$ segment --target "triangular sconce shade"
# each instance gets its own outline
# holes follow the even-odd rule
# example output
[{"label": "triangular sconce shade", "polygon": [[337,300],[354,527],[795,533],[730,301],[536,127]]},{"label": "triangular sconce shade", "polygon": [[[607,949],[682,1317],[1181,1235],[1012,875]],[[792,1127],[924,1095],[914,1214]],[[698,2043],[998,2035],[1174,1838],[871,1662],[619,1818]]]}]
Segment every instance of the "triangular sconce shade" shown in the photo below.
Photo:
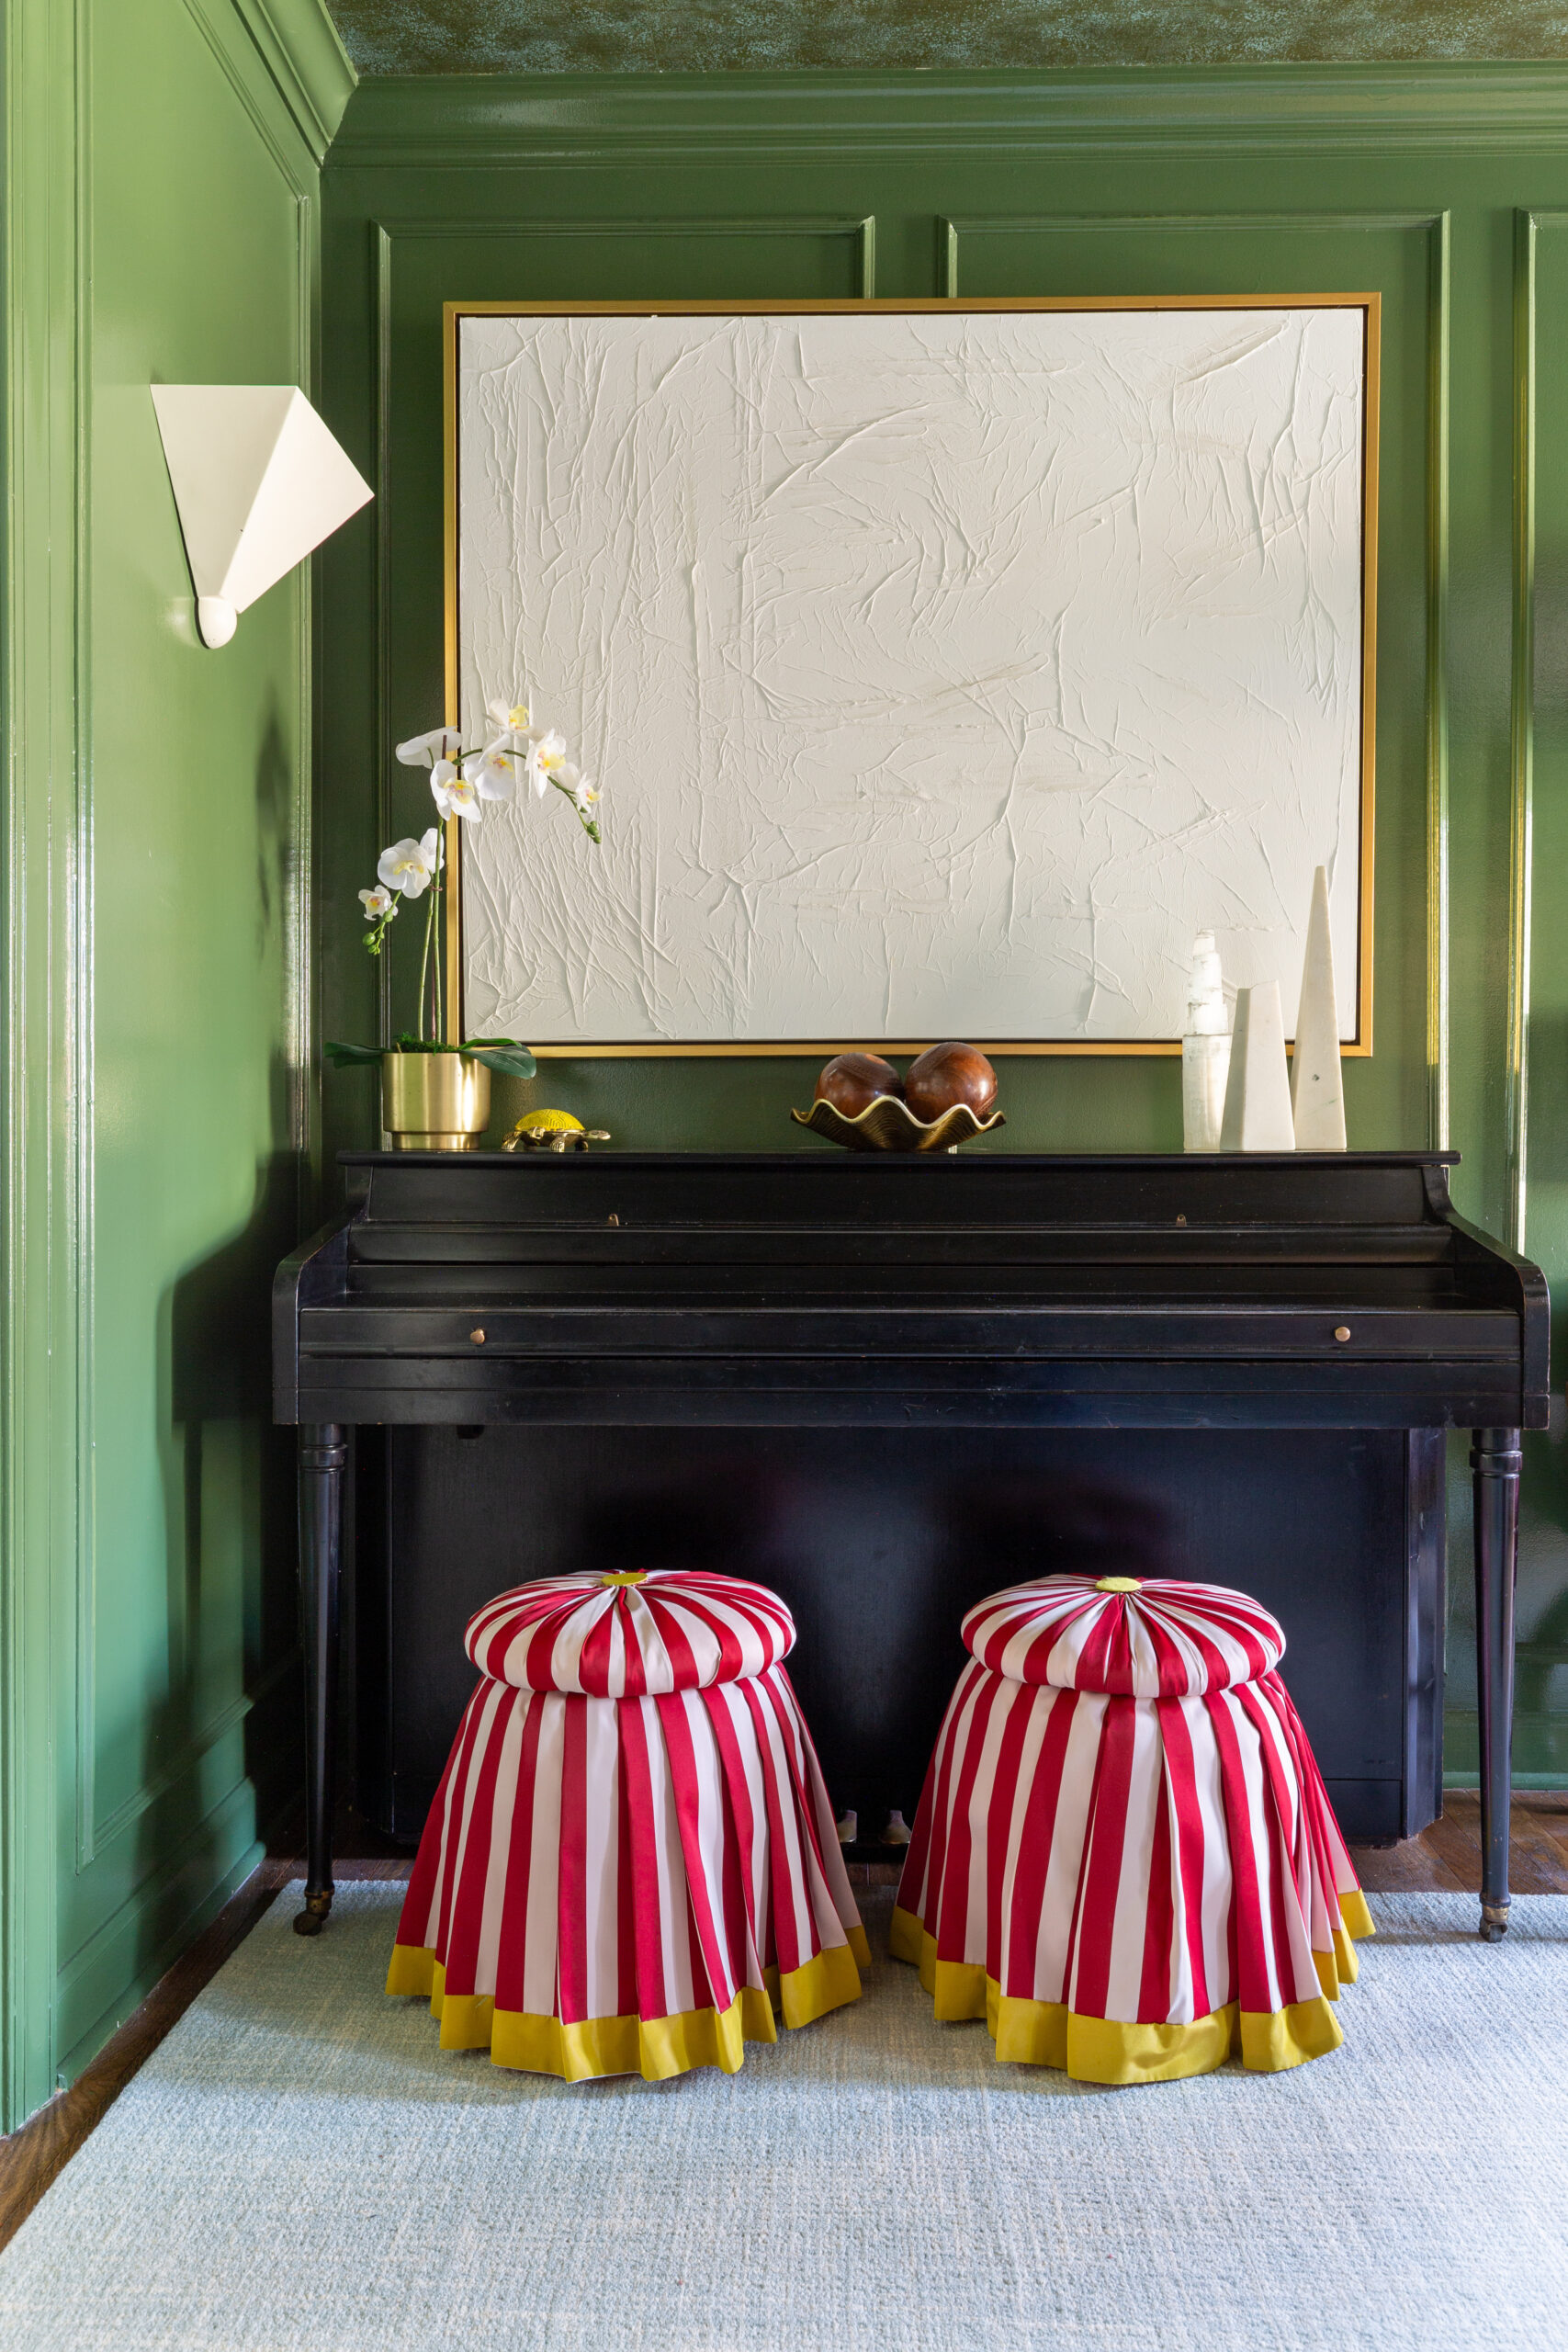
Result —
[{"label": "triangular sconce shade", "polygon": [[151,389],[197,601],[197,628],[208,645],[222,644],[233,634],[235,617],[367,502],[374,494],[305,396],[294,386],[158,385]]}]

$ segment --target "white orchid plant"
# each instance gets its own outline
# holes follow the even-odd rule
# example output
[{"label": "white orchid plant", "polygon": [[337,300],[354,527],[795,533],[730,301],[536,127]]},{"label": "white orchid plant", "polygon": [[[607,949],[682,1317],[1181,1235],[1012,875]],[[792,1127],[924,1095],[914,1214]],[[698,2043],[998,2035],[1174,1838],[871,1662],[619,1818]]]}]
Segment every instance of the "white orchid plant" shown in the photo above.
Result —
[{"label": "white orchid plant", "polygon": [[[570,799],[585,833],[597,845],[602,838],[595,812],[600,796],[592,779],[569,759],[566,741],[558,731],[532,724],[525,704],[491,701],[486,706],[487,737],[477,749],[464,750],[459,729],[444,726],[398,743],[395,754],[401,764],[426,768],[439,817],[478,826],[485,805],[512,801],[521,775],[541,800],[553,789]],[[443,1014],[444,825],[438,822],[419,837],[409,836],[387,847],[378,861],[378,885],[358,893],[368,928],[362,939],[367,953],[378,957],[405,902],[427,897],[420,984],[418,1033],[399,1035],[400,1051],[458,1051],[442,1041]],[[503,1074],[527,1078],[536,1074],[535,1058],[525,1046],[511,1039],[473,1039],[459,1048]],[[379,1061],[381,1048],[328,1043],[326,1051],[335,1064]]]}]

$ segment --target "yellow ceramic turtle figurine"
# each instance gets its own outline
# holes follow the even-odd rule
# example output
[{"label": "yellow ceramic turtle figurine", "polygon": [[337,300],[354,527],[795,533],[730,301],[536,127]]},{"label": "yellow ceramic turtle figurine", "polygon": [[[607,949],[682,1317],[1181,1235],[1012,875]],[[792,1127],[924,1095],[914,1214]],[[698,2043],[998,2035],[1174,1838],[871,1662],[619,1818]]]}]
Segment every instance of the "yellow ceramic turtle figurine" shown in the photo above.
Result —
[{"label": "yellow ceramic turtle figurine", "polygon": [[585,1149],[591,1142],[611,1140],[608,1130],[587,1130],[573,1114],[551,1107],[527,1111],[519,1120],[502,1146],[504,1151],[548,1149],[560,1153],[570,1149]]}]

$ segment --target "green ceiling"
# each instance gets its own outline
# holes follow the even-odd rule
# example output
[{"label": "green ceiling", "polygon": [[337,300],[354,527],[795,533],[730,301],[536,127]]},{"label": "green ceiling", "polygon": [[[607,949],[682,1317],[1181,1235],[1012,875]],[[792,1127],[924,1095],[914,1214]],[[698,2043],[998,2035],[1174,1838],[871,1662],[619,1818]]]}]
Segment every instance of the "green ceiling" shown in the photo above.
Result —
[{"label": "green ceiling", "polygon": [[1568,0],[328,0],[344,40],[361,74],[615,71],[712,71],[817,67],[1050,67],[1292,61],[1407,61],[1568,60]]}]

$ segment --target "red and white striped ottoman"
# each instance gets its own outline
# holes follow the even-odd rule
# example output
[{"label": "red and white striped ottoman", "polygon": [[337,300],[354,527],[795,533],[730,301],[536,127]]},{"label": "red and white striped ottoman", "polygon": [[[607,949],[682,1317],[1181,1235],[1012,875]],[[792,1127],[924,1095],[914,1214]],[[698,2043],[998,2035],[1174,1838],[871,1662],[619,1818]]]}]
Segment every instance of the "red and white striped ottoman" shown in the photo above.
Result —
[{"label": "red and white striped ottoman", "polygon": [[1300,1720],[1275,1668],[1286,1645],[1278,1621],[1242,1593],[1191,1581],[1057,1576],[1023,1584],[978,1603],[962,1621],[970,1660],[955,1687],[931,1763],[894,1913],[892,1951],[918,1966],[939,2019],[986,2018],[998,2059],[1058,2066],[1077,2079],[1117,2085],[1179,2077],[1215,2069],[1235,2052],[1253,2070],[1283,2070],[1334,2049],[1344,2039],[1330,2005],[1357,1972],[1351,1939],[1373,1927]]},{"label": "red and white striped ottoman", "polygon": [[782,1662],[795,1640],[793,1621],[778,1596],[753,1583],[716,1575],[675,1571],[546,1578],[500,1595],[468,1623],[465,1648],[484,1677],[468,1704],[422,1838],[387,1979],[389,1995],[428,1995],[444,2049],[488,2048],[495,2064],[579,2080],[626,2072],[661,2079],[706,2064],[739,2070],[746,2041],[775,2041],[774,2007],[795,2027],[858,1996],[869,1955],[813,1745]]}]

